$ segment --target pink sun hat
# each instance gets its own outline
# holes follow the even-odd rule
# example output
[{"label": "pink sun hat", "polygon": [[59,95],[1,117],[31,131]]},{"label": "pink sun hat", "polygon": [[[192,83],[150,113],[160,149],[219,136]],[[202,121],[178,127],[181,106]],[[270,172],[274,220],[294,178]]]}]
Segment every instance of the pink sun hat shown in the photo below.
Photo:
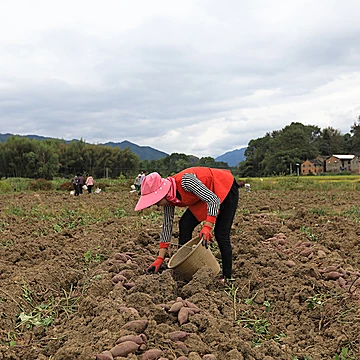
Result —
[{"label": "pink sun hat", "polygon": [[135,208],[135,211],[141,210],[155,204],[159,201],[166,196],[170,189],[171,183],[169,180],[161,178],[161,177],[157,172],[153,172],[146,176],[143,181],[141,187],[141,196]]}]

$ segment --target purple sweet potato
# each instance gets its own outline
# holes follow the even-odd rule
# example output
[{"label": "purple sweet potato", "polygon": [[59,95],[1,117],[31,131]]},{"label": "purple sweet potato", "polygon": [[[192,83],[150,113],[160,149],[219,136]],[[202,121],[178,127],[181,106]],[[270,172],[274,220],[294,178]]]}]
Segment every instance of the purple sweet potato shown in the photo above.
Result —
[{"label": "purple sweet potato", "polygon": [[331,271],[326,274],[326,279],[329,280],[335,280],[339,279],[342,275],[342,274],[336,271]]},{"label": "purple sweet potato", "polygon": [[141,345],[145,343],[147,339],[145,334],[141,334],[139,335],[125,335],[120,337],[116,342],[116,344],[118,344],[122,343],[126,341],[132,341],[138,344],[139,345]]},{"label": "purple sweet potato", "polygon": [[187,322],[189,317],[189,308],[185,307],[182,307],[178,313],[178,321],[180,325],[181,325]]},{"label": "purple sweet potato", "polygon": [[193,303],[188,300],[184,300],[184,302],[185,306],[186,306],[194,310],[196,312],[194,313],[199,313],[201,311],[200,308]]},{"label": "purple sweet potato", "polygon": [[179,302],[176,302],[172,305],[171,306],[169,310],[170,313],[177,313],[184,305],[182,301],[177,301]]},{"label": "purple sweet potato", "polygon": [[117,345],[110,350],[111,353],[113,357],[123,356],[125,357],[129,354],[138,350],[139,346],[140,345],[132,341],[126,341]]},{"label": "purple sweet potato", "polygon": [[347,282],[343,277],[339,277],[337,281],[338,281],[339,286],[343,288],[346,288]]},{"label": "purple sweet potato", "polygon": [[105,351],[103,352],[95,355],[96,359],[97,360],[113,360],[113,356],[111,352],[109,351]]},{"label": "purple sweet potato", "polygon": [[130,257],[125,254],[121,253],[116,253],[118,254],[115,254],[114,258],[117,260],[119,260],[123,262],[126,262]]},{"label": "purple sweet potato", "polygon": [[187,338],[190,334],[188,332],[182,331],[176,331],[168,333],[168,338],[173,341],[181,341]]},{"label": "purple sweet potato", "polygon": [[285,265],[291,268],[297,265],[296,264],[293,260],[287,260],[285,263]]},{"label": "purple sweet potato", "polygon": [[123,283],[128,280],[127,279],[125,276],[118,274],[112,277],[112,282],[116,284],[119,283]]},{"label": "purple sweet potato", "polygon": [[135,285],[135,283],[133,282],[127,282],[122,285],[128,290],[134,287]]},{"label": "purple sweet potato", "polygon": [[142,360],[154,360],[161,356],[163,352],[159,349],[150,349],[145,352],[144,352],[142,356]]},{"label": "purple sweet potato", "polygon": [[329,266],[323,269],[319,269],[319,272],[322,273],[326,273],[330,272],[337,271],[338,267],[339,266],[337,266],[331,265],[333,266]]},{"label": "purple sweet potato", "polygon": [[122,329],[133,331],[139,334],[143,332],[146,328],[148,324],[148,320],[144,319],[144,320],[139,319],[141,320],[134,320],[129,322],[122,326]]},{"label": "purple sweet potato", "polygon": [[216,360],[216,356],[212,354],[207,354],[203,356],[202,359],[203,360]]},{"label": "purple sweet potato", "polygon": [[186,345],[181,341],[176,341],[176,348],[180,349],[185,355],[188,355],[189,351]]},{"label": "purple sweet potato", "polygon": [[312,249],[310,248],[306,248],[300,252],[300,255],[307,257],[312,253]]},{"label": "purple sweet potato", "polygon": [[138,312],[135,308],[131,307],[120,306],[117,310],[120,314],[121,313],[129,312],[136,317],[140,317]]}]

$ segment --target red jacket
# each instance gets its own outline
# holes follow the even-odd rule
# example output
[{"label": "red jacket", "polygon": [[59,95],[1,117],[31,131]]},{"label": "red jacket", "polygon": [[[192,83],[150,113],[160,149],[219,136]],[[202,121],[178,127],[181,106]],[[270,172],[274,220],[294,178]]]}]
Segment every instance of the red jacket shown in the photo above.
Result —
[{"label": "red jacket", "polygon": [[187,192],[182,188],[181,183],[183,175],[188,173],[195,174],[198,179],[211,191],[217,195],[222,203],[228,194],[234,182],[234,178],[232,174],[229,170],[200,167],[191,167],[193,168],[188,168],[172,176],[176,182],[176,187],[181,196],[182,204],[179,206],[188,206],[190,211],[194,214],[198,221],[202,221],[206,220],[207,214],[207,204],[198,198],[195,194]]}]

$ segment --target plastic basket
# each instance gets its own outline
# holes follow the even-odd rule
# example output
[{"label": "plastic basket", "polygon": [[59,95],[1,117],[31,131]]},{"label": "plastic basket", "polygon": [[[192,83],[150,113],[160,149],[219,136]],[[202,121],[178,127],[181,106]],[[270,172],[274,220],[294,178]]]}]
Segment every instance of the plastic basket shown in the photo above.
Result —
[{"label": "plastic basket", "polygon": [[195,237],[188,242],[179,249],[170,259],[168,263],[168,267],[173,270],[183,278],[188,281],[191,280],[193,275],[201,268],[206,266],[210,268],[215,276],[220,272],[220,266],[214,255],[212,254],[211,250],[202,245],[199,237]]}]

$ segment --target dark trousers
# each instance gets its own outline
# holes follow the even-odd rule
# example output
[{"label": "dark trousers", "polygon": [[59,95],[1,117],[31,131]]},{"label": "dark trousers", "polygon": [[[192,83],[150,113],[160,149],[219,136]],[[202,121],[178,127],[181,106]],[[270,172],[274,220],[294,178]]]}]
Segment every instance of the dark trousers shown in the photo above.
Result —
[{"label": "dark trousers", "polygon": [[[232,248],[230,240],[230,233],[236,210],[238,206],[239,194],[237,182],[235,180],[227,196],[221,204],[219,213],[216,220],[214,231],[215,238],[219,247],[222,259],[222,266],[223,276],[230,279],[232,275]],[[179,222],[179,246],[183,245],[192,238],[192,233],[196,226],[200,223],[188,208],[182,216]]]},{"label": "dark trousers", "polygon": [[89,194],[90,192],[91,194],[92,190],[93,185],[87,185],[87,190]]},{"label": "dark trousers", "polygon": [[75,196],[79,196],[80,192],[80,185],[78,184],[74,184]]}]

